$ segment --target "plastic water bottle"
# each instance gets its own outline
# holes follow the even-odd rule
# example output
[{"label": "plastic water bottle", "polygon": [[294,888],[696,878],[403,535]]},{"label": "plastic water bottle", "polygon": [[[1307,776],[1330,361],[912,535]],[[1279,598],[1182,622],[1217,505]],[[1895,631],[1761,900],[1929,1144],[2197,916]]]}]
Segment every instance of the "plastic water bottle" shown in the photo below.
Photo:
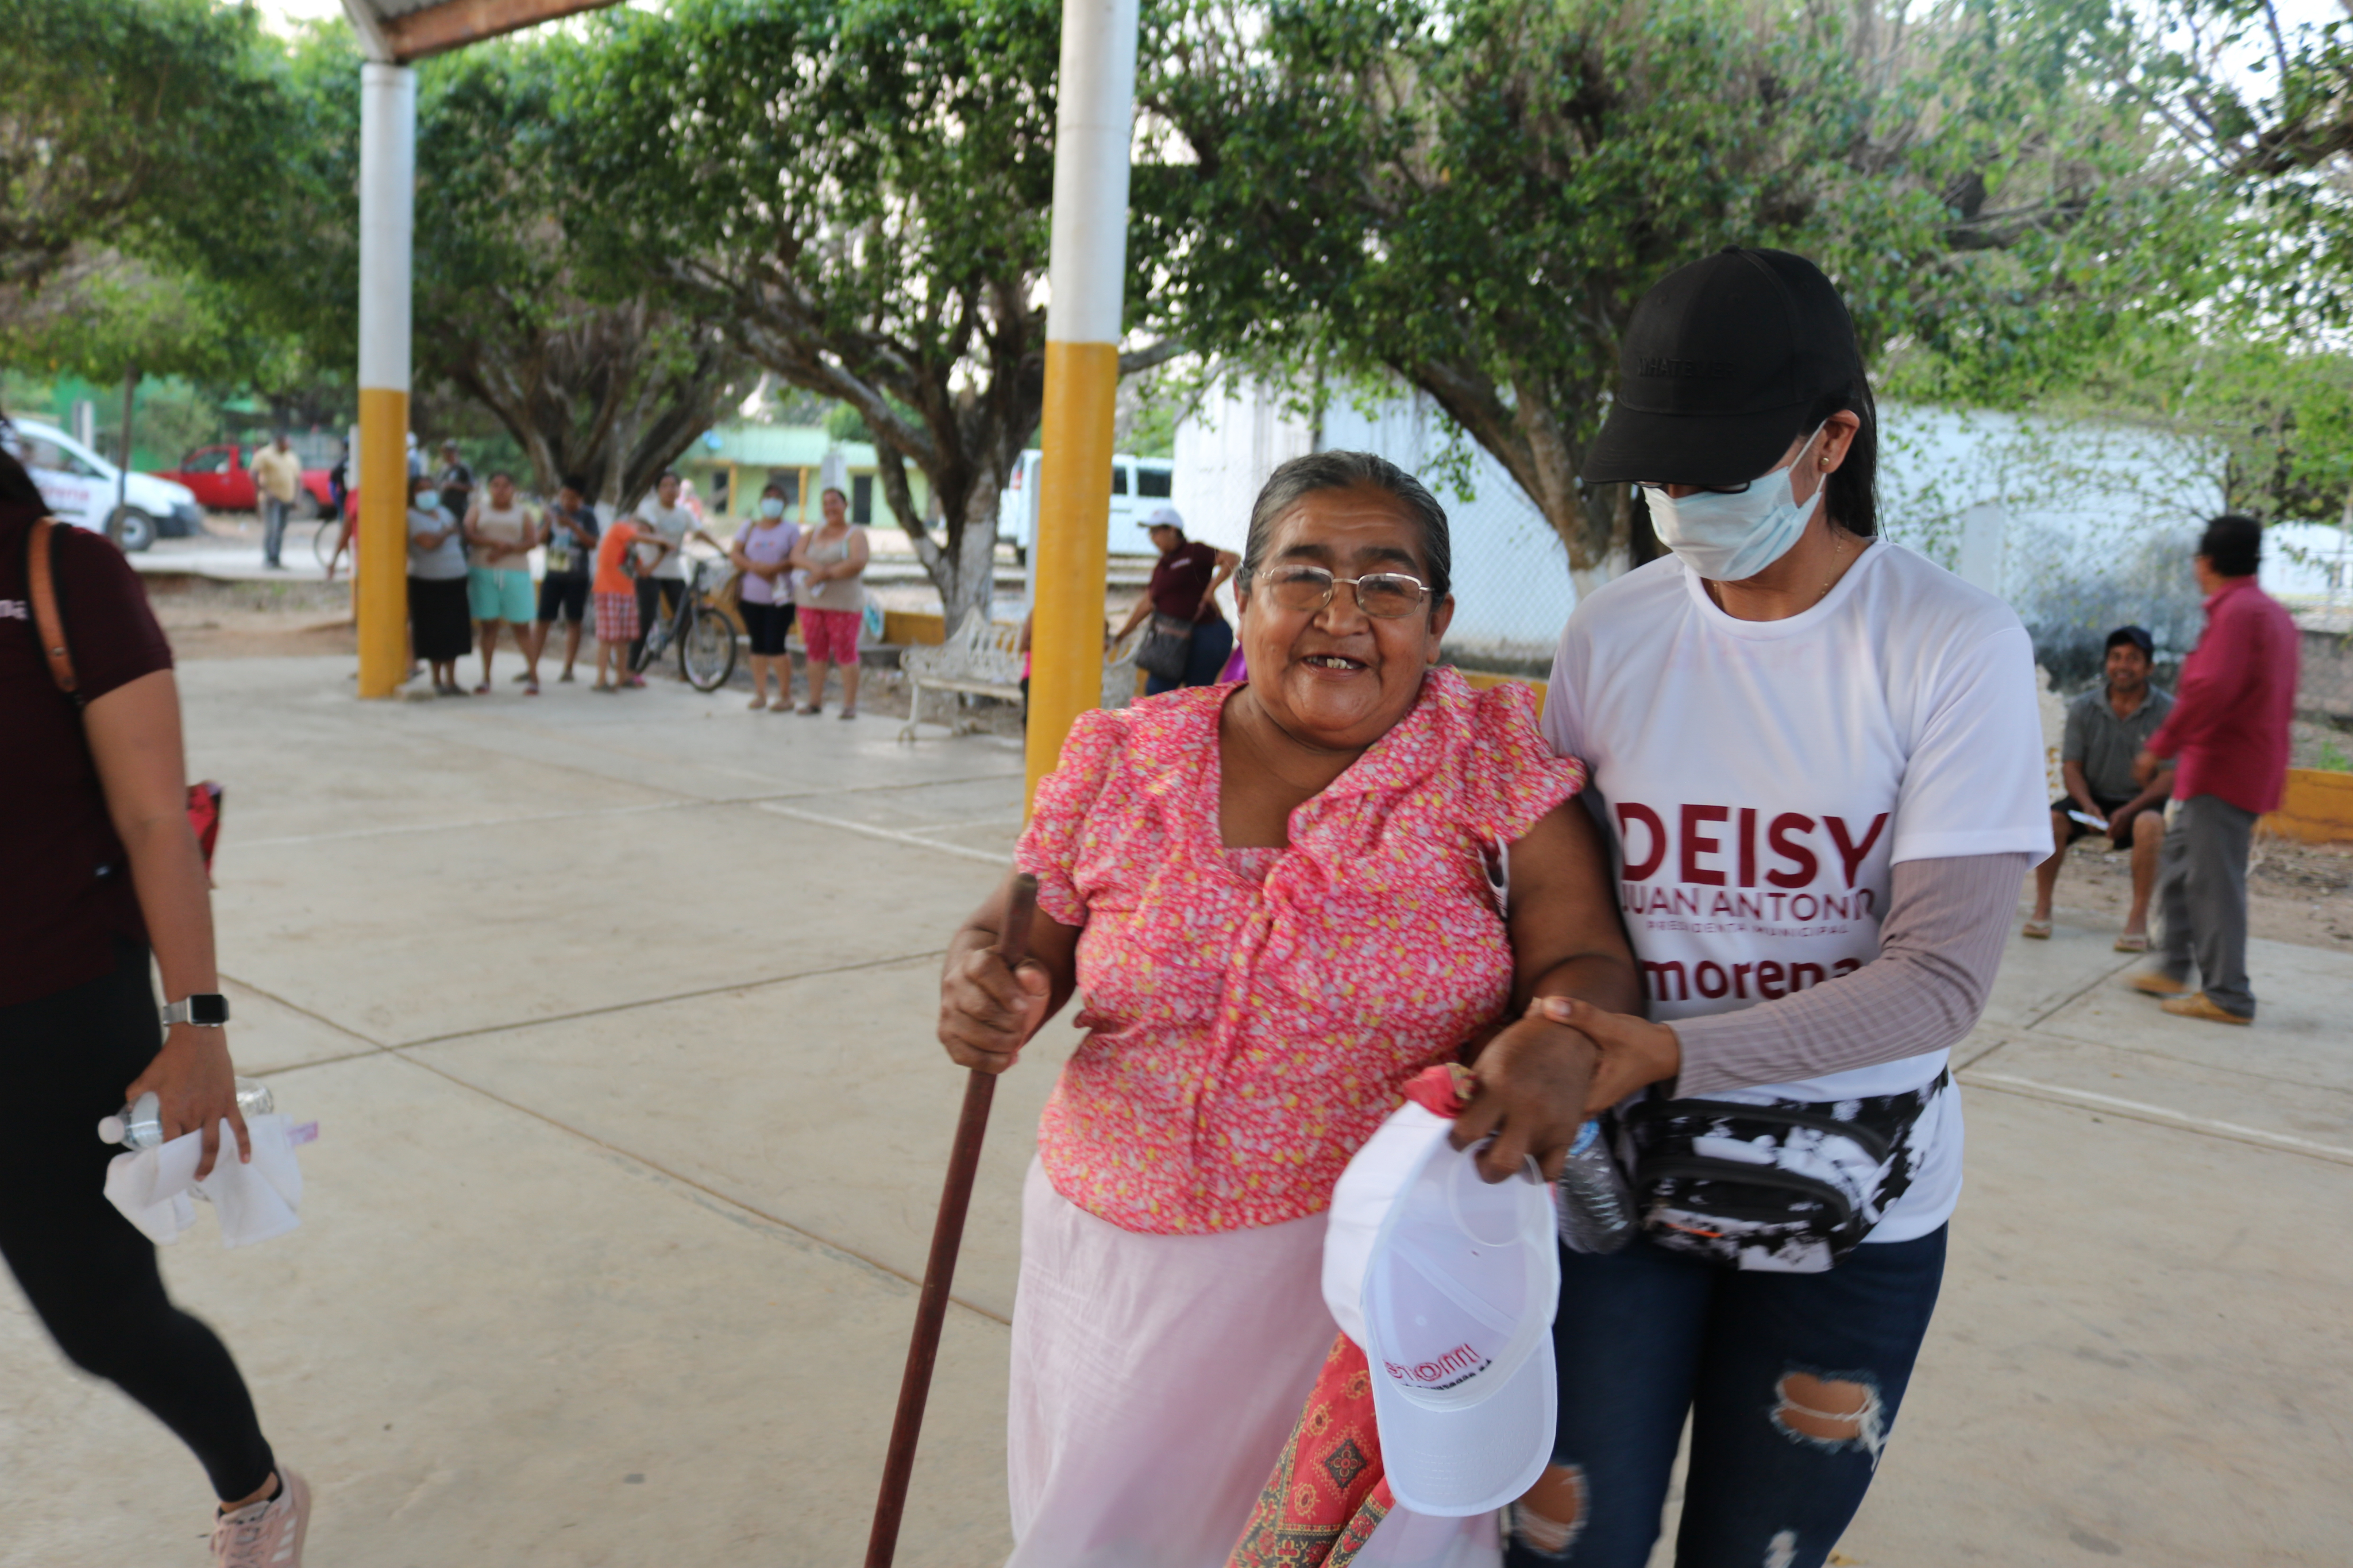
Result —
[{"label": "plastic water bottle", "polygon": [[[157,1095],[149,1090],[116,1114],[100,1119],[97,1132],[102,1142],[121,1144],[135,1152],[160,1146],[164,1141]],[[237,1103],[241,1116],[248,1119],[274,1111],[274,1098],[269,1086],[258,1080],[240,1077],[235,1079]]]},{"label": "plastic water bottle", "polygon": [[1592,1254],[1611,1253],[1625,1246],[1636,1230],[1631,1193],[1603,1137],[1599,1120],[1587,1121],[1571,1148],[1557,1184],[1557,1226],[1562,1242],[1572,1251]]}]

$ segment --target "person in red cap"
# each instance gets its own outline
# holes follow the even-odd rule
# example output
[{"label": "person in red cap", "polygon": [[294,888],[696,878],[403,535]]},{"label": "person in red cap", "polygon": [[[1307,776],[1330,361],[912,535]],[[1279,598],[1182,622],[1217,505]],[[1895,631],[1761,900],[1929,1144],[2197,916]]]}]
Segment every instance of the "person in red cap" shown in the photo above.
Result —
[{"label": "person in red cap", "polygon": [[[2207,626],[2184,666],[2173,710],[2135,761],[2135,774],[2144,784],[2157,778],[2168,759],[2176,759],[2170,823],[2161,851],[2159,899],[2164,916],[2163,957],[2127,982],[2137,991],[2163,997],[2166,1013],[2237,1025],[2252,1024],[2257,1005],[2246,973],[2246,874],[2253,825],[2282,800],[2299,669],[2299,635],[2288,613],[2257,586],[2263,525],[2250,517],[2226,513],[2207,524],[2192,564],[2206,602]],[[2193,962],[2201,988],[2189,984]]]},{"label": "person in red cap", "polygon": [[[1591,805],[1614,841],[1620,903],[1645,983],[1649,1020],[1563,1002],[1541,1005],[1599,1047],[1588,1113],[1608,1110],[1642,1226],[1619,1251],[1565,1251],[1556,1342],[1560,1384],[1554,1465],[1514,1510],[1513,1567],[1641,1568],[1652,1557],[1681,1434],[1694,1434],[1675,1548],[1681,1568],[1819,1568],[1861,1503],[1889,1437],[1936,1300],[1961,1174],[1962,1122],[1947,1057],[1982,1011],[2026,870],[2052,848],[2033,655],[2028,634],[2007,604],[1877,534],[1875,407],[1853,327],[1834,285],[1808,259],[1778,250],[1727,249],[1669,274],[1636,307],[1623,342],[1618,395],[1582,468],[1588,484],[1637,483],[1666,555],[1613,580],[1577,605],[1556,657],[1544,721],[1548,739],[1592,770]],[[1476,1139],[1489,1124],[1475,1096],[1455,1134]]]}]

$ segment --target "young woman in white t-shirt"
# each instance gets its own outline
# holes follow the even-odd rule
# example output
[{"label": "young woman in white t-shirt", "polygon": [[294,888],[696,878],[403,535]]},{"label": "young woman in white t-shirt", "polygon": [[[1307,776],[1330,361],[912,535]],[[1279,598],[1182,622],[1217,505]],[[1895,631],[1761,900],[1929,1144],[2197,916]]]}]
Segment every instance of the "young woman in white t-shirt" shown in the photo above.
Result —
[{"label": "young woman in white t-shirt", "polygon": [[[1811,263],[1784,252],[1727,249],[1662,279],[1631,318],[1617,399],[1584,467],[1587,482],[1639,482],[1666,553],[1580,602],[1559,647],[1544,720],[1548,739],[1589,768],[1588,804],[1613,839],[1621,910],[1645,978],[1648,1021],[1569,1003],[1543,1005],[1595,1043],[1590,1112],[1634,1098],[1780,1107],[1841,1126],[1862,1115],[1892,1117],[1891,1147],[1841,1245],[1757,1242],[1753,1214],[1660,1210],[1660,1165],[1634,1176],[1644,1230],[1614,1254],[1566,1252],[1556,1338],[1561,1384],[1555,1465],[1515,1511],[1510,1563],[1637,1568],[1650,1561],[1685,1417],[1694,1436],[1676,1552],[1677,1568],[1822,1564],[1862,1500],[1889,1434],[1936,1301],[1960,1176],[1961,1115],[1945,1057],[1980,1013],[2025,872],[2050,847],[2031,645],[2007,605],[1875,533],[1875,414],[1852,325],[1833,287]],[[1701,1138],[1696,1152],[1800,1168],[1810,1132]],[[1484,1131],[1475,1101],[1457,1139]]]}]

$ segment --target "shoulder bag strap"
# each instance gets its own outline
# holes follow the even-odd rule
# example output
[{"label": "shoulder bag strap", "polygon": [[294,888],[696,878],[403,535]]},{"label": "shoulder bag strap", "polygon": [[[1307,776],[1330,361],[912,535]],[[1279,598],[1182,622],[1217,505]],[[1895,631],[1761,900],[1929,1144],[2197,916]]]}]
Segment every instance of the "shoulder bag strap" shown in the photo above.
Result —
[{"label": "shoulder bag strap", "polygon": [[82,700],[61,615],[52,563],[52,531],[59,526],[54,518],[45,517],[35,521],[28,531],[26,551],[26,574],[30,605],[39,643],[56,687],[80,707]]},{"label": "shoulder bag strap", "polygon": [[[51,544],[54,530],[66,526],[47,516],[34,522],[27,533],[26,567],[28,595],[37,637],[56,687],[71,700],[78,710],[86,706],[71,658],[56,587]],[[190,823],[195,835],[208,880],[219,828],[224,791],[218,784],[206,781],[189,786],[187,802]]]}]

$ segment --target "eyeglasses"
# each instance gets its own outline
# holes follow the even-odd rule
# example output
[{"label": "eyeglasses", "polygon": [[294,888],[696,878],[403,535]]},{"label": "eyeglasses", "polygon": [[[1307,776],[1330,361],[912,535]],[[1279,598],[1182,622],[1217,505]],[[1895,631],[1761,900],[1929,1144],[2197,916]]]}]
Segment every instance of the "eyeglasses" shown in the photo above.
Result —
[{"label": "eyeglasses", "polygon": [[1353,578],[1339,578],[1323,567],[1303,564],[1287,564],[1266,569],[1255,574],[1259,584],[1283,611],[1304,614],[1317,613],[1332,603],[1338,586],[1345,584],[1352,587],[1358,608],[1370,618],[1398,618],[1414,612],[1427,598],[1430,590],[1415,576],[1396,573],[1374,573]]}]

